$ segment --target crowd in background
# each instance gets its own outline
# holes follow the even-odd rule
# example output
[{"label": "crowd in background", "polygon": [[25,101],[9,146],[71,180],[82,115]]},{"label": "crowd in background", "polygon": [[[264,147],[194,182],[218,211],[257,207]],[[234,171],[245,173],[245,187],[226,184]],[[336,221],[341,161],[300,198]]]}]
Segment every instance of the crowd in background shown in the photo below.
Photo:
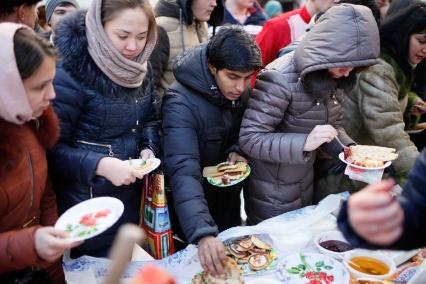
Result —
[{"label": "crowd in background", "polygon": [[[128,166],[127,159],[160,157],[165,174],[174,232],[186,242],[196,244],[201,265],[213,274],[223,275],[224,245],[216,236],[223,230],[242,224],[240,194],[244,193],[246,224],[253,225],[271,217],[315,203],[330,194],[346,191],[354,193],[343,206],[338,223],[348,240],[359,246],[410,248],[425,245],[426,195],[425,147],[426,131],[422,132],[426,110],[426,4],[421,0],[309,0],[303,2],[279,0],[159,0],[151,3],[145,0],[92,0],[88,9],[82,9],[76,0],[13,0],[0,3],[0,85],[0,281],[20,281],[27,277],[46,283],[64,283],[64,277],[59,258],[70,248],[72,258],[84,255],[106,257],[119,227],[124,223],[139,223],[143,174]],[[99,196],[113,196],[125,204],[123,216],[106,232],[84,242],[66,242],[66,232],[52,228],[60,214],[80,202]],[[366,144],[395,148],[399,156],[385,172],[385,177],[394,179],[364,188],[366,184],[354,181],[344,174],[345,164],[336,157],[343,149],[338,139],[345,145]],[[224,162],[248,162],[252,171],[248,179],[225,190],[216,188],[203,179],[202,169]],[[401,198],[395,199],[388,194],[395,182],[404,188]]]}]

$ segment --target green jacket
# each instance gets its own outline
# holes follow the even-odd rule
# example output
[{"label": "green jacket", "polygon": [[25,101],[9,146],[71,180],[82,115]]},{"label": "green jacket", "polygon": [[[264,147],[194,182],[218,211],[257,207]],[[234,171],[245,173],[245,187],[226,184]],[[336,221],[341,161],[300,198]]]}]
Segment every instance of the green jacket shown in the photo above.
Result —
[{"label": "green jacket", "polygon": [[[418,98],[416,94],[410,91],[411,84],[395,60],[388,55],[382,52],[378,64],[372,66],[359,74],[357,84],[353,91],[346,97],[343,104],[344,108],[344,128],[349,136],[359,144],[374,145],[396,148],[399,155],[398,159],[393,161],[397,182],[403,185],[419,153],[416,147],[405,130],[414,127],[410,126],[406,127],[406,120],[414,122],[409,114],[412,106]],[[316,179],[315,184],[315,201],[318,201],[330,194],[346,191],[355,192],[365,187],[365,183],[350,180],[348,176],[342,174],[332,174]]]},{"label": "green jacket", "polygon": [[411,141],[409,136],[404,130],[407,128],[404,119],[404,114],[411,109],[412,104],[418,97],[413,93],[409,91],[411,84],[398,66],[395,60],[386,54],[382,53],[379,63],[360,73],[356,89],[345,99],[344,105],[345,111],[344,127],[347,132],[357,143],[375,145],[395,148],[400,156],[393,163],[399,183],[403,183],[408,172],[412,168],[419,153],[416,147]]},{"label": "green jacket", "polygon": [[394,71],[396,80],[398,84],[399,88],[398,95],[398,99],[401,100],[408,96],[407,106],[404,112],[404,121],[406,125],[405,129],[413,129],[419,121],[419,117],[411,115],[411,110],[414,105],[416,101],[421,100],[419,96],[415,93],[411,91],[413,82],[407,78],[403,71],[398,64],[395,59],[388,54],[384,52],[381,53],[381,58],[385,61],[390,65],[391,65]]}]

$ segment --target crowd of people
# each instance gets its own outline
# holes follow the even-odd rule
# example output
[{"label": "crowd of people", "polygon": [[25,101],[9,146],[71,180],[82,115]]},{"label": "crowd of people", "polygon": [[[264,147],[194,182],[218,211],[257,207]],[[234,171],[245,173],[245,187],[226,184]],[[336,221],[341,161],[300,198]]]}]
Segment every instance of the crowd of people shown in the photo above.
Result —
[{"label": "crowd of people", "polygon": [[[226,248],[216,236],[223,230],[243,224],[240,214],[241,196],[243,190],[247,219],[244,224],[254,225],[264,220],[317,202],[329,194],[347,191],[354,193],[343,205],[338,219],[339,227],[352,244],[362,247],[414,248],[425,245],[426,195],[426,165],[425,134],[408,134],[407,130],[420,130],[425,110],[426,4],[420,0],[308,0],[298,9],[283,13],[274,1],[264,8],[256,0],[159,0],[153,8],[148,0],[92,0],[89,9],[81,9],[75,0],[45,0],[43,21],[37,21],[38,0],[13,0],[0,3],[0,85],[0,280],[6,284],[33,278],[41,283],[64,283],[60,257],[71,248],[71,258],[84,255],[107,257],[118,229],[124,223],[139,223],[143,174],[128,165],[127,159],[161,158],[171,205],[173,231],[186,242],[197,245],[200,264],[214,275],[222,275]],[[82,242],[66,241],[67,233],[53,227],[59,215],[80,202],[100,196],[113,196],[124,203],[124,213],[117,223],[102,234]],[[364,144],[395,148],[399,156],[384,175],[390,179],[363,189],[366,184],[354,181],[344,174],[345,164],[336,157],[343,149],[339,141],[345,145]],[[202,174],[203,168],[225,162],[247,162],[253,170],[247,180],[223,190],[208,183]],[[396,182],[404,188],[402,195],[394,199],[389,193]],[[261,27],[254,35],[252,25]]]}]

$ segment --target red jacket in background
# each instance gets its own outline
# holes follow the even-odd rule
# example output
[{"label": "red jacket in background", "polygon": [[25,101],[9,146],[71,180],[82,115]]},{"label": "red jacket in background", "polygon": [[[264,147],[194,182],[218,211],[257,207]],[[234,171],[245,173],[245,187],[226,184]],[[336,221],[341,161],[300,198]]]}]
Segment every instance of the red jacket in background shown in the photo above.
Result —
[{"label": "red jacket in background", "polygon": [[48,179],[48,169],[46,157],[46,150],[53,147],[59,136],[58,119],[50,106],[38,121],[38,127],[35,121],[19,125],[8,122],[0,118],[0,155],[1,159],[0,168],[0,280],[10,272],[19,271],[29,267],[40,267],[46,269],[54,283],[64,283],[64,277],[59,259],[56,263],[49,263],[39,258],[35,249],[35,231],[41,226],[53,226],[57,219],[57,210],[56,197]]},{"label": "red jacket in background", "polygon": [[280,49],[286,46],[305,32],[307,24],[308,24],[311,18],[305,6],[298,9],[288,12],[267,21],[260,33],[256,36],[256,41],[260,48],[262,56],[262,61],[264,66],[275,60]]}]

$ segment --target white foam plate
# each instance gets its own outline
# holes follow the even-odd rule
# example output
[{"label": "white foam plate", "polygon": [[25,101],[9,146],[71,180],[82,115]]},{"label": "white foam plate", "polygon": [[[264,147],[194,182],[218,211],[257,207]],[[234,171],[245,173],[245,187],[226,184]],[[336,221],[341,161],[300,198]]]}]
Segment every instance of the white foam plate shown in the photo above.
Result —
[{"label": "white foam plate", "polygon": [[406,133],[411,134],[415,134],[423,132],[425,129],[408,129],[410,130],[405,130]]},{"label": "white foam plate", "polygon": [[344,154],[342,151],[338,156],[341,161],[350,166],[354,168],[365,170],[381,170],[386,168],[390,166],[393,163],[390,161],[386,162],[383,166],[379,167],[375,167],[369,168],[356,165],[350,163],[344,159]]},{"label": "white foam plate", "polygon": [[111,197],[100,197],[94,198],[82,202],[70,208],[60,216],[54,227],[61,230],[67,231],[69,234],[69,240],[73,242],[88,239],[97,236],[105,231],[116,223],[123,213],[124,209],[124,205],[119,199]]}]

